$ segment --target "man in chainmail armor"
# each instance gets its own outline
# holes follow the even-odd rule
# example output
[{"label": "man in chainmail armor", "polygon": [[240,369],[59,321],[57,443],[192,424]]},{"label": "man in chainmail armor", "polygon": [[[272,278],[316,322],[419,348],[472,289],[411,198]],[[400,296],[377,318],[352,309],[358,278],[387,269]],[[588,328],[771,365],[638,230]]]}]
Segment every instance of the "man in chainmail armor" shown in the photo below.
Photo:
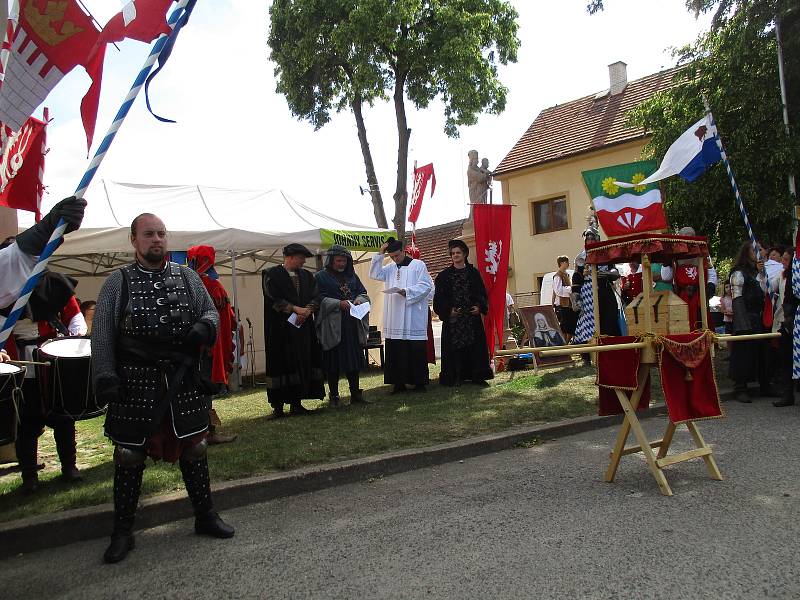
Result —
[{"label": "man in chainmail armor", "polygon": [[232,538],[234,530],[223,522],[213,509],[206,452],[211,385],[200,376],[199,361],[203,349],[214,343],[219,323],[218,312],[196,272],[167,260],[167,229],[157,216],[146,213],[135,218],[131,225],[131,241],[137,261],[109,275],[98,297],[92,332],[93,375],[96,395],[109,403],[104,431],[115,445],[114,460],[114,526],[110,544],[103,557],[108,564],[121,561],[134,546],[132,531],[146,457],[179,463],[188,495],[194,508],[196,533],[221,538]]}]

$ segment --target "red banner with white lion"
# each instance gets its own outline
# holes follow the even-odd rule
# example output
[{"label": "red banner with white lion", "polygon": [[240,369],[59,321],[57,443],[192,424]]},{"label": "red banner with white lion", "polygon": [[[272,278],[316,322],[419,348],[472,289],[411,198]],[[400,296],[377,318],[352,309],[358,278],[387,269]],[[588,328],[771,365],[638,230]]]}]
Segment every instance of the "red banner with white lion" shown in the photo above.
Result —
[{"label": "red banner with white lion", "polygon": [[46,141],[46,123],[30,116],[16,134],[7,126],[0,124],[0,146],[3,150],[0,162],[0,206],[4,206],[34,212],[38,221],[40,217],[40,203],[43,190],[42,181]]},{"label": "red banner with white lion", "polygon": [[489,309],[484,321],[488,347],[490,356],[494,356],[495,346],[502,344],[509,259],[511,248],[511,205],[475,204],[473,208],[476,249],[475,266],[480,272],[487,290]]}]

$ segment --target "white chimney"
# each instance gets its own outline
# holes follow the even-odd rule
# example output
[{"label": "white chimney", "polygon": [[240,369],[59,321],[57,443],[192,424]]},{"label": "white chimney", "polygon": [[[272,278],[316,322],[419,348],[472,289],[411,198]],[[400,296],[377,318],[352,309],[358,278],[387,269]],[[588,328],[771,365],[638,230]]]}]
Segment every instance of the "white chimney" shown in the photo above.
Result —
[{"label": "white chimney", "polygon": [[625,88],[627,84],[627,64],[621,61],[619,61],[608,65],[610,82],[609,95],[615,95],[621,93]]}]

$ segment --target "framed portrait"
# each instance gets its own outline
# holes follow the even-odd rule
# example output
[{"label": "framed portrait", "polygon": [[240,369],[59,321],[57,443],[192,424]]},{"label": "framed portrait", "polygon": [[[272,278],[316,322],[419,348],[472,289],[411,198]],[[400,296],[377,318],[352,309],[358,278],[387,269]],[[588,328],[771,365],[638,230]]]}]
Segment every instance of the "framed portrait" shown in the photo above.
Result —
[{"label": "framed portrait", "polygon": [[[562,346],[566,345],[565,336],[561,330],[553,305],[540,305],[539,306],[525,307],[518,309],[523,321],[530,345],[536,348]],[[540,366],[571,363],[572,359],[570,355],[543,357],[537,354],[537,361]]]}]

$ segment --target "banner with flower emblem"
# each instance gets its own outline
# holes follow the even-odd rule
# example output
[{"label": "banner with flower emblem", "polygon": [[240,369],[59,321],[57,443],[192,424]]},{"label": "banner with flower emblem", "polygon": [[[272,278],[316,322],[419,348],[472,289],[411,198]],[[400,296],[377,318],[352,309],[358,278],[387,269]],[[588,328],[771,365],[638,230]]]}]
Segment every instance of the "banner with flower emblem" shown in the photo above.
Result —
[{"label": "banner with flower emblem", "polygon": [[[593,203],[600,225],[607,236],[611,237],[662,230],[668,227],[662,204],[661,192],[657,183],[646,185],[636,185],[656,170],[658,166],[657,160],[649,160],[607,167],[581,172]],[[633,188],[623,188],[617,185],[617,181],[634,183]]]}]

